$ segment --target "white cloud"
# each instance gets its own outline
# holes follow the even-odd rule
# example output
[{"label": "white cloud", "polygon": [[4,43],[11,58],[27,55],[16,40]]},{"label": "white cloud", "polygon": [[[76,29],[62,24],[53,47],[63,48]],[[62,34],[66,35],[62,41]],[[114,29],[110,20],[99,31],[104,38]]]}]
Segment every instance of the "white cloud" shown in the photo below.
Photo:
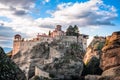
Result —
[{"label": "white cloud", "polygon": [[49,2],[51,0],[45,0],[45,2]]},{"label": "white cloud", "polygon": [[[73,3],[63,3],[58,5],[56,10],[53,12],[51,12],[51,17],[43,18],[39,18],[35,20],[34,20],[27,14],[29,13],[31,8],[34,8],[35,4],[32,2],[35,0],[25,0],[19,1],[21,0],[15,0],[10,2],[6,2],[9,0],[0,0],[0,4],[1,8],[0,7],[1,13],[0,11],[0,16],[4,16],[12,20],[9,22],[0,21],[0,23],[4,23],[6,27],[7,26],[10,27],[16,31],[24,33],[28,35],[34,34],[39,32],[44,33],[50,29],[53,29],[55,25],[60,24],[66,27],[71,24],[72,25],[76,24],[80,27],[85,27],[94,26],[93,29],[100,28],[97,26],[104,25],[114,25],[111,21],[116,17],[117,17],[116,9],[112,6],[105,5],[102,0],[92,0],[85,2],[77,3],[79,2]],[[45,2],[49,2],[51,0],[44,0]],[[7,6],[5,5],[8,4]],[[14,4],[16,5],[13,5]],[[24,5],[25,4],[27,5]],[[96,26],[98,27],[95,27]]]},{"label": "white cloud", "polygon": [[43,0],[42,3],[43,4],[50,2],[50,0]]},{"label": "white cloud", "polygon": [[[115,7],[111,6],[105,5],[102,0],[92,0],[85,2],[81,3],[75,2],[77,3],[63,3],[58,5],[56,10],[53,12],[51,12],[51,15],[53,16],[46,18],[40,18],[35,21],[40,22],[39,25],[41,26],[45,25],[44,26],[46,25],[46,27],[54,26],[56,24],[68,25],[72,24],[76,24],[80,27],[96,26],[107,25],[115,25],[112,23],[112,19],[113,21],[117,16],[116,10]],[[95,28],[99,28],[97,27],[92,27]]]}]

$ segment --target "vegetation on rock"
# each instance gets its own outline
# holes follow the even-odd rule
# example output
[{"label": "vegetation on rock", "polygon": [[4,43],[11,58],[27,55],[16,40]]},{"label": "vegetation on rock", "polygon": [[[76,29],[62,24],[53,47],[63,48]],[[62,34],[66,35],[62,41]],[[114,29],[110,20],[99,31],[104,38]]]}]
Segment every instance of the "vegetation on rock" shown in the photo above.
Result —
[{"label": "vegetation on rock", "polygon": [[26,80],[26,78],[24,74],[14,62],[6,55],[1,47],[0,48],[0,80]]}]

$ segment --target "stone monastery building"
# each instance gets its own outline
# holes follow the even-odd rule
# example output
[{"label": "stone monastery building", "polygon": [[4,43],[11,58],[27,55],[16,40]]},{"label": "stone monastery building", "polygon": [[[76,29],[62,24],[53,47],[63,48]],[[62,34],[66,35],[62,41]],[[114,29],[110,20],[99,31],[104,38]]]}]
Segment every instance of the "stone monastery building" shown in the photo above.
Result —
[{"label": "stone monastery building", "polygon": [[63,30],[62,32],[61,26],[62,27],[61,25],[57,25],[55,29],[48,35],[44,34],[39,34],[38,32],[38,35],[34,38],[30,40],[24,40],[21,35],[17,34],[14,36],[13,49],[12,55],[14,55],[20,51],[26,52],[25,51],[29,49],[30,49],[37,44],[42,42],[46,42],[50,43],[55,40],[60,40],[60,43],[58,44],[62,44],[66,47],[67,47],[72,43],[78,42],[79,44],[83,45],[84,50],[86,50],[87,46],[87,43],[88,35],[83,34],[79,34],[78,38],[75,36],[66,36],[66,34]]}]

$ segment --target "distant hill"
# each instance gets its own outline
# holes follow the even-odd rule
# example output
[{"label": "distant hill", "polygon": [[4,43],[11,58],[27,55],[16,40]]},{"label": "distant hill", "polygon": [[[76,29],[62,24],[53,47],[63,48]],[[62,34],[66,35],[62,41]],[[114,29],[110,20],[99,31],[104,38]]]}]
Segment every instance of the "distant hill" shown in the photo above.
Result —
[{"label": "distant hill", "polygon": [[3,48],[5,52],[6,53],[10,52],[12,49],[13,48],[4,47]]}]

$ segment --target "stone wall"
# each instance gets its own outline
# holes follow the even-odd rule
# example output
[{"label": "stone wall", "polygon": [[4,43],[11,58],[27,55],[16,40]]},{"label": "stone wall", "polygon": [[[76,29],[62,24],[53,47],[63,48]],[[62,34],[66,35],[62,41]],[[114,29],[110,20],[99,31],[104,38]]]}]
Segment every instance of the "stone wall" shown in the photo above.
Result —
[{"label": "stone wall", "polygon": [[46,72],[41,69],[37,66],[35,66],[35,76],[44,77],[48,77],[49,79],[49,73]]},{"label": "stone wall", "polygon": [[18,52],[21,51],[25,52],[26,50],[30,49],[35,45],[38,43],[45,42],[51,43],[53,40],[57,40],[61,42],[57,42],[61,44],[62,44],[67,47],[71,45],[71,43],[76,43],[77,42],[82,45],[84,50],[86,50],[87,46],[87,39],[85,38],[82,37],[84,36],[79,36],[78,38],[75,36],[58,36],[54,38],[50,37],[40,37],[39,39],[34,41],[35,40],[23,41],[25,40],[21,41],[23,40],[15,41],[14,42],[13,47],[13,51],[12,55],[14,55]]},{"label": "stone wall", "polygon": [[23,40],[19,41],[14,41],[13,47],[13,51],[12,55],[14,55],[20,51],[25,52],[27,50],[32,49],[32,47],[39,43],[46,42],[51,43],[53,40],[53,38],[47,37],[41,37],[39,40],[35,41],[32,40],[28,41],[21,41]]}]

